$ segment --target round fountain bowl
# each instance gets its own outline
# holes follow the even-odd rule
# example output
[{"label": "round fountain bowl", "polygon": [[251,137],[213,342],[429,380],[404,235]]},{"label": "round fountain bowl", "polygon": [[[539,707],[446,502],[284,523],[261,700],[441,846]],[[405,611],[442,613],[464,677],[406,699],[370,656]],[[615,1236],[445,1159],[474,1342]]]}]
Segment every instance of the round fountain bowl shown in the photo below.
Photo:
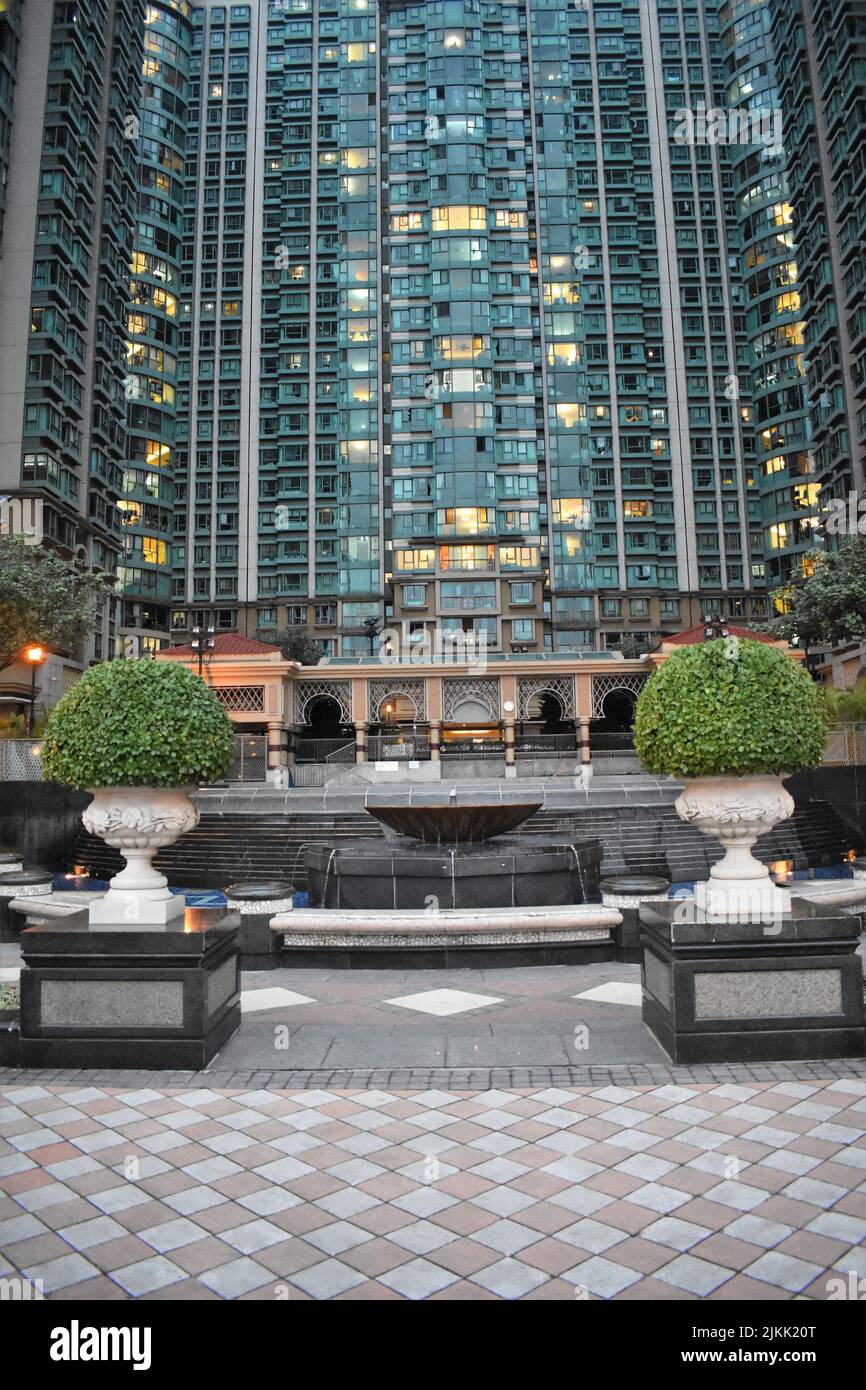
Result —
[{"label": "round fountain bowl", "polygon": [[395,840],[363,840],[342,842],[339,848],[312,846],[305,851],[311,906],[344,909],[429,909],[558,906],[598,901],[601,855],[600,841],[584,841],[573,845],[542,836],[499,838],[494,843],[416,844]]},{"label": "round fountain bowl", "polygon": [[388,828],[423,844],[465,844],[481,842],[495,838],[515,829],[541,808],[542,803],[517,802],[511,803],[476,804],[438,803],[426,804],[368,805],[365,810]]}]

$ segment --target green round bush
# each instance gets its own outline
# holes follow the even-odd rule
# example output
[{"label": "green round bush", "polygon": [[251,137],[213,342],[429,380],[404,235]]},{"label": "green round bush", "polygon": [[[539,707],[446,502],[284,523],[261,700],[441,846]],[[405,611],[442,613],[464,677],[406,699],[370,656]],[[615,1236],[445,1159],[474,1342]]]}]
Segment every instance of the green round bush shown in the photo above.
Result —
[{"label": "green round bush", "polygon": [[634,728],[635,747],[642,764],[650,772],[688,778],[722,775],[780,775],[815,766],[821,761],[828,724],[821,691],[804,669],[776,647],[755,641],[729,638],[686,646],[668,658],[650,679],[639,697]]},{"label": "green round bush", "polygon": [[216,780],[227,772],[234,752],[234,726],[214,693],[201,678],[176,661],[137,659],[107,662],[90,668],[60,701],[51,714],[42,744],[42,765],[45,778],[80,788],[119,786],[175,786]]}]

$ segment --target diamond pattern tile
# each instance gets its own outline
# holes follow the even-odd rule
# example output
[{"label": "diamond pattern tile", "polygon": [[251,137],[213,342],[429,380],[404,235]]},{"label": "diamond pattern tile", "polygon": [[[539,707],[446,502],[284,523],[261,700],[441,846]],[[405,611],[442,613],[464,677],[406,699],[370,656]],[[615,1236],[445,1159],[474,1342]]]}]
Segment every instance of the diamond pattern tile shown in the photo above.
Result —
[{"label": "diamond pattern tile", "polygon": [[[632,1299],[641,1297],[787,1299],[820,1297],[825,1278],[852,1270],[866,1277],[866,1084],[858,1081],[708,1083],[471,1091],[256,1090],[257,1076],[242,1090],[162,1088],[157,1077],[136,1089],[94,1085],[7,1086],[0,1096],[0,1270],[41,1281],[45,1297],[161,1297],[267,1298],[278,1283],[309,1299],[354,1298]],[[440,1016],[499,1005],[496,995],[434,989],[389,1000],[392,1006]]]}]

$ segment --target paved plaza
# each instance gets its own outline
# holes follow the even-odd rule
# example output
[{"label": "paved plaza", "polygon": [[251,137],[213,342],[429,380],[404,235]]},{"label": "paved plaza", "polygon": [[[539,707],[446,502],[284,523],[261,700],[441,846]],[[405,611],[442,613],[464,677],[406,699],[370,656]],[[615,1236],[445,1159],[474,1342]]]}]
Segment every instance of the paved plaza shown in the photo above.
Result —
[{"label": "paved plaza", "polygon": [[99,1084],[3,1084],[0,1113],[0,1272],[40,1280],[48,1299],[749,1299],[828,1299],[828,1280],[866,1276],[866,1075],[829,1080],[458,1091],[217,1089],[150,1086],[134,1090]]}]

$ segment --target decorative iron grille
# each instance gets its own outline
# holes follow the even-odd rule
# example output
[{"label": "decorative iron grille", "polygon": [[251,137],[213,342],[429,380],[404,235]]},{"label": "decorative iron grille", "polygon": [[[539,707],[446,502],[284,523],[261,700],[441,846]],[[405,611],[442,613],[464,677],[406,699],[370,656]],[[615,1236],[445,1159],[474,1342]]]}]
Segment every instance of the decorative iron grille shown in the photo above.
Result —
[{"label": "decorative iron grille", "polygon": [[264,712],[264,687],[260,686],[214,687],[214,693],[227,710],[241,712]]},{"label": "decorative iron grille", "polygon": [[498,680],[491,678],[446,679],[443,683],[443,717],[446,722],[453,722],[458,719],[457,710],[464,702],[472,701],[486,710],[488,717],[491,721],[498,721],[500,716],[500,697]]},{"label": "decorative iron grille", "polygon": [[370,679],[368,696],[369,720],[374,723],[379,721],[381,705],[389,698],[402,696],[412,704],[414,711],[413,719],[417,721],[426,720],[426,684],[423,679],[405,678],[398,677],[393,681],[382,679]]},{"label": "decorative iron grille", "polygon": [[560,705],[563,719],[574,718],[575,704],[574,677],[565,675],[556,675],[548,677],[530,677],[518,679],[518,716],[522,721],[531,718],[529,710],[535,697],[548,694],[554,697]]},{"label": "decorative iron grille", "polygon": [[608,695],[616,691],[621,691],[629,693],[637,697],[648,679],[647,675],[642,673],[625,673],[621,675],[597,675],[592,677],[592,715],[594,719],[604,718],[603,703]]},{"label": "decorative iron grille", "polygon": [[311,704],[324,697],[332,699],[339,708],[341,722],[349,724],[353,722],[352,715],[351,682],[338,680],[317,680],[313,681],[295,681],[294,686],[294,716],[296,724],[304,725],[309,723],[307,715]]}]

